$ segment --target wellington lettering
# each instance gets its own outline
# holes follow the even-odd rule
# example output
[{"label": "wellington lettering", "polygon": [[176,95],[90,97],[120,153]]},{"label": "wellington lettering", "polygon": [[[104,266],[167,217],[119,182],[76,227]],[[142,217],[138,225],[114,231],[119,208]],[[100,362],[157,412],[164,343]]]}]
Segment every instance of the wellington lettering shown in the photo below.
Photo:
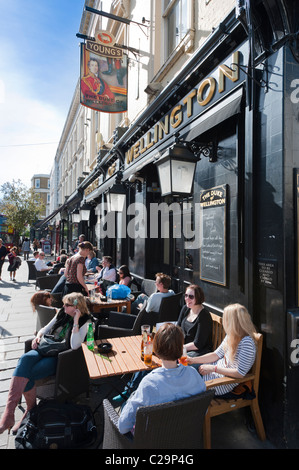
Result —
[{"label": "wellington lettering", "polygon": [[[197,89],[193,89],[182,101],[182,103],[175,106],[170,113],[165,115],[164,119],[160,121],[130,148],[126,153],[126,163],[129,164],[139,157],[169,134],[172,129],[176,129],[183,123],[184,115],[184,111],[188,119],[193,116],[193,108],[195,99],[200,106],[205,106],[210,103],[215,94],[217,86],[217,80],[213,77],[208,77],[201,82]],[[237,51],[232,56],[232,63],[234,64],[231,68],[224,64],[218,66],[218,92],[221,93],[225,90],[225,77],[233,82],[239,81],[239,52]]]}]

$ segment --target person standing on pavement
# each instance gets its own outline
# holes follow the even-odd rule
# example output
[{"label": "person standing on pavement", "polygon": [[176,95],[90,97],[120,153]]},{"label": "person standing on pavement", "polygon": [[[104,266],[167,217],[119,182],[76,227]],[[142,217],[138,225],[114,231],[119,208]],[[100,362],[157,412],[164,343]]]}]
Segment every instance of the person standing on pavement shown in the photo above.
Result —
[{"label": "person standing on pavement", "polygon": [[20,259],[17,255],[18,253],[18,249],[15,245],[10,251],[8,255],[9,263],[8,270],[10,273],[10,280],[16,282],[16,278],[15,280],[16,274],[16,270],[19,268],[21,260]]},{"label": "person standing on pavement", "polygon": [[2,280],[1,277],[2,273],[2,269],[5,259],[7,252],[7,250],[3,243],[3,241],[0,237],[0,281]]},{"label": "person standing on pavement", "polygon": [[30,240],[27,238],[25,238],[22,245],[22,249],[24,257],[24,260],[28,260],[29,259],[30,247]]},{"label": "person standing on pavement", "polygon": [[80,292],[83,294],[88,296],[88,288],[85,283],[84,276],[87,270],[85,264],[85,260],[89,253],[89,252],[93,250],[93,246],[90,242],[86,241],[78,244],[78,252],[67,260],[65,266],[65,270],[64,274],[66,281],[64,286],[63,295],[68,294],[72,292]]}]

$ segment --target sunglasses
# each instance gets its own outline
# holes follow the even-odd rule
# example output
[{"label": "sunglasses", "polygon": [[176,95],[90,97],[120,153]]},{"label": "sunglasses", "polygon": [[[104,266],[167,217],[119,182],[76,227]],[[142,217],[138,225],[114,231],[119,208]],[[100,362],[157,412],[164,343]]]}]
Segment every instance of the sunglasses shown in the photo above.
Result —
[{"label": "sunglasses", "polygon": [[189,299],[193,300],[195,296],[192,294],[185,294],[185,298],[189,298]]},{"label": "sunglasses", "polygon": [[66,303],[65,302],[64,307],[72,307],[75,305]]}]

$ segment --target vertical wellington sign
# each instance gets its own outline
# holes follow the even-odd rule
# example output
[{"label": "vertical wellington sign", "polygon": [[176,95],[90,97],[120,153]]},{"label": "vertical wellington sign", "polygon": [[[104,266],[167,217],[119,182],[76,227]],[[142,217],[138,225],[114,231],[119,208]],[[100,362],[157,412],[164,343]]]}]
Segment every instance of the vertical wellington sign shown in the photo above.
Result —
[{"label": "vertical wellington sign", "polygon": [[127,57],[120,48],[114,47],[115,40],[111,33],[104,31],[98,31],[95,36],[95,41],[86,40],[86,44],[81,44],[80,86],[80,104],[101,112],[112,113],[120,113],[127,110]]}]

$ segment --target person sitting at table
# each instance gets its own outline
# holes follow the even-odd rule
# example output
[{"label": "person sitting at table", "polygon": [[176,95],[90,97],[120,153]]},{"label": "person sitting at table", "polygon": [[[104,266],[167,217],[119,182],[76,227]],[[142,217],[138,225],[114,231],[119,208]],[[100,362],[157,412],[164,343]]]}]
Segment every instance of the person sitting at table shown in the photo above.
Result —
[{"label": "person sitting at table", "polygon": [[70,257],[66,262],[64,275],[65,277],[65,282],[63,290],[63,295],[73,292],[80,292],[88,296],[89,294],[88,289],[85,283],[84,276],[86,272],[85,259],[88,256],[89,252],[93,250],[93,247],[91,243],[87,241],[78,244],[78,253]]},{"label": "person sitting at table", "polygon": [[37,271],[44,272],[46,273],[52,269],[52,267],[47,265],[44,260],[45,256],[45,252],[41,251],[38,256],[38,257],[35,262],[34,265]]},{"label": "person sitting at table", "polygon": [[59,256],[57,257],[56,262],[59,263],[61,259],[62,254],[63,255],[67,255],[67,253],[65,249],[61,249],[60,252]]},{"label": "person sitting at table", "polygon": [[45,306],[49,306],[49,308],[52,304],[53,299],[50,292],[48,291],[38,291],[31,297],[30,301],[33,311],[36,312],[36,307],[39,305]]},{"label": "person sitting at table", "polygon": [[[187,349],[188,356],[195,356],[207,353],[212,351],[212,327],[213,325],[211,316],[208,310],[202,306],[205,299],[203,290],[197,285],[191,285],[186,288],[185,299],[186,305],[182,307],[178,320],[177,325],[181,327],[184,337],[184,343]],[[119,395],[115,396],[111,401],[116,405],[120,404],[126,399],[130,396],[130,395],[138,386],[143,377],[149,372],[143,371],[135,373],[125,387],[123,392]]]},{"label": "person sitting at table", "polygon": [[129,269],[127,265],[123,265],[118,269],[119,279],[119,284],[122,285],[130,286],[132,279]]},{"label": "person sitting at table", "polygon": [[65,268],[65,264],[68,258],[69,257],[65,254],[64,254],[60,256],[60,261],[55,262],[52,268],[49,272],[49,274],[58,274],[62,268]]},{"label": "person sitting at table", "polygon": [[[219,347],[215,351],[196,357],[188,357],[188,364],[200,364],[199,369],[199,373],[203,376],[205,381],[217,378],[224,377],[243,378],[250,370],[255,361],[256,351],[256,344],[254,336],[256,330],[247,309],[242,305],[235,303],[224,308],[223,319],[223,325],[226,335]],[[233,383],[234,384],[221,385],[215,387],[215,395],[220,396],[226,396],[239,384]]]},{"label": "person sitting at table", "polygon": [[148,297],[147,295],[143,293],[138,296],[134,302],[132,302],[131,311],[132,314],[137,315],[139,311],[143,306],[144,302],[147,301],[145,307],[147,312],[158,312],[160,307],[161,302],[163,298],[174,295],[174,290],[170,289],[171,281],[171,277],[163,273],[156,273],[155,278],[156,278],[155,283],[158,292],[152,294]]},{"label": "person sitting at table", "polygon": [[99,282],[106,280],[111,282],[115,282],[117,277],[117,272],[115,267],[112,263],[112,258],[109,256],[103,256],[103,258],[101,262],[101,266],[97,266],[96,269],[99,273],[99,274],[96,279]]},{"label": "person sitting at table", "polygon": [[211,316],[208,310],[203,305],[205,298],[204,293],[200,286],[194,284],[187,287],[185,293],[185,303],[187,304],[182,307],[177,323],[183,330],[187,352],[188,356],[198,356],[212,351],[212,330],[213,324]]},{"label": "person sitting at table", "polygon": [[38,251],[34,251],[31,257],[29,257],[28,261],[36,261],[38,259],[39,253]]},{"label": "person sitting at table", "polygon": [[87,273],[97,273],[97,271],[96,267],[99,266],[99,261],[96,256],[96,254],[94,250],[91,250],[88,255],[85,262],[87,270]]},{"label": "person sitting at table", "polygon": [[80,293],[72,293],[63,297],[63,302],[64,306],[46,326],[40,329],[32,342],[32,350],[22,355],[19,360],[11,380],[6,406],[0,422],[0,434],[13,427],[12,431],[17,432],[22,420],[14,427],[14,412],[23,393],[24,395],[27,407],[26,412],[35,406],[36,400],[36,390],[35,381],[55,374],[57,365],[58,357],[45,357],[39,354],[38,349],[39,342],[44,334],[51,334],[58,339],[66,338],[70,349],[76,350],[80,347],[86,336],[89,323],[91,318],[87,306],[84,296]]},{"label": "person sitting at table", "polygon": [[162,366],[153,370],[143,378],[134,394],[133,393],[122,409],[118,422],[118,430],[123,434],[133,430],[136,419],[136,413],[139,407],[153,405],[180,399],[204,392],[206,388],[204,381],[194,368],[190,367],[186,367],[178,363],[178,359],[182,356],[184,340],[184,336],[181,328],[171,323],[165,323],[160,327],[153,340],[153,351],[162,361]]}]

